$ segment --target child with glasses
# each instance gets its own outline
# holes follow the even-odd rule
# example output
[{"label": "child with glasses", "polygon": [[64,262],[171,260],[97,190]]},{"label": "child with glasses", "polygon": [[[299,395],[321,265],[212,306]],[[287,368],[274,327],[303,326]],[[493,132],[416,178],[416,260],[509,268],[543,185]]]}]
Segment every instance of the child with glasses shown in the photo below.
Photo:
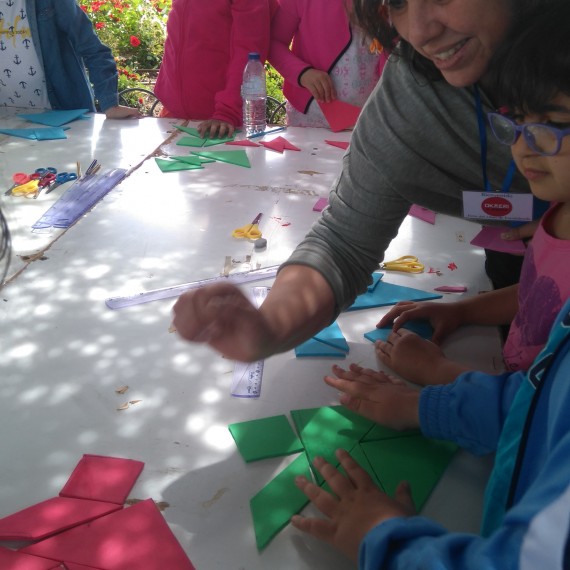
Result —
[{"label": "child with glasses", "polygon": [[[459,570],[538,569],[570,569],[570,339],[570,298],[558,290],[569,274],[567,266],[570,243],[570,137],[566,131],[570,122],[570,34],[562,23],[570,21],[569,0],[556,0],[553,8],[544,7],[521,28],[516,28],[508,46],[498,52],[493,75],[494,93],[514,111],[514,124],[495,116],[494,125],[504,143],[511,144],[515,162],[530,182],[533,192],[554,204],[542,222],[525,263],[528,278],[529,264],[542,268],[536,282],[547,279],[552,296],[561,297],[564,305],[554,321],[545,346],[527,373],[520,371],[494,376],[480,372],[466,372],[449,385],[425,387],[420,391],[402,382],[393,382],[384,374],[355,367],[340,378],[326,378],[328,384],[343,392],[343,403],[367,417],[395,429],[420,428],[426,437],[452,441],[476,454],[496,452],[494,467],[486,489],[481,535],[450,532],[427,517],[417,516],[411,500],[409,486],[400,483],[393,498],[387,496],[346,452],[339,450],[337,457],[347,475],[319,457],[315,463],[335,495],[301,477],[296,484],[324,514],[324,518],[294,516],[294,526],[338,548],[365,569],[391,568],[395,570],[434,569]],[[543,268],[549,256],[551,266]]]},{"label": "child with glasses", "polygon": [[[543,347],[554,319],[570,293],[570,274],[567,267],[570,256],[570,100],[570,50],[555,48],[552,53],[541,51],[542,57],[529,55],[529,64],[521,71],[517,63],[521,53],[512,52],[502,69],[500,83],[504,86],[502,100],[511,111],[503,113],[489,113],[488,118],[492,132],[501,143],[511,146],[514,160],[518,168],[528,181],[533,195],[552,204],[542,218],[526,253],[519,284],[455,303],[402,303],[394,307],[380,322],[381,327],[394,321],[394,330],[387,342],[377,341],[376,350],[379,360],[407,379],[420,384],[445,383],[453,381],[458,374],[468,369],[464,365],[448,360],[437,345],[452,331],[462,324],[507,324],[512,322],[503,352],[505,362],[509,370],[526,369]],[[432,343],[400,327],[410,319],[429,319],[436,330]]]}]

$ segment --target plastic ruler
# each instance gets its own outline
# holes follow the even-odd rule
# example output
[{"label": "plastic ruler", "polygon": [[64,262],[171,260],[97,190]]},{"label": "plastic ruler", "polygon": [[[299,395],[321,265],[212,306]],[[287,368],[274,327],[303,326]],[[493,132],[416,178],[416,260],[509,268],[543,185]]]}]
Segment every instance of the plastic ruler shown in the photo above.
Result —
[{"label": "plastic ruler", "polygon": [[[231,395],[235,397],[248,398],[256,398],[260,396],[264,363],[263,359],[252,363],[235,362],[232,380],[231,391]],[[252,287],[252,300],[259,308],[265,299],[270,289],[267,287]]]},{"label": "plastic ruler", "polygon": [[275,265],[260,269],[219,276],[196,281],[174,286],[157,289],[128,296],[118,297],[113,297],[106,299],[105,303],[107,307],[114,310],[130,306],[168,298],[177,297],[189,290],[203,287],[210,284],[221,282],[232,283],[238,285],[243,283],[256,281],[274,277],[276,276],[279,265]]},{"label": "plastic ruler", "polygon": [[114,169],[101,174],[89,175],[79,179],[52,205],[32,227],[35,231],[50,228],[67,228],[88,211],[123,179],[128,171],[124,169]]}]

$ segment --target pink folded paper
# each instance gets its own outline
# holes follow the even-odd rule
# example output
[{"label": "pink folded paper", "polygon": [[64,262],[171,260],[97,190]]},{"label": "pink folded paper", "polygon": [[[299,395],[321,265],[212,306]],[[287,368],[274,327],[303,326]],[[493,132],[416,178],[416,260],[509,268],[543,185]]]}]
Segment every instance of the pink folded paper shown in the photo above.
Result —
[{"label": "pink folded paper", "polygon": [[413,204],[409,211],[409,215],[416,218],[431,224],[435,224],[436,217],[436,213],[433,211],[423,207]]},{"label": "pink folded paper", "polygon": [[62,497],[67,497],[83,499],[90,499],[123,505],[144,466],[144,462],[128,459],[85,454],[79,462],[65,485],[59,494]]},{"label": "pink folded paper", "polygon": [[328,204],[328,199],[326,198],[319,198],[312,208],[313,211],[321,212]]},{"label": "pink folded paper", "polygon": [[0,519],[0,540],[38,540],[109,514],[121,508],[121,506],[107,502],[60,497],[55,497],[24,509],[6,517]]},{"label": "pink folded paper", "polygon": [[76,527],[68,531],[21,549],[20,552],[72,563],[81,564],[104,570],[196,570],[190,561],[153,501],[148,499],[88,524]]},{"label": "pink folded paper", "polygon": [[325,143],[329,144],[329,145],[337,147],[342,149],[346,149],[348,148],[350,143],[345,141],[344,141],[325,140]]},{"label": "pink folded paper", "polygon": [[318,102],[319,105],[332,131],[337,132],[344,130],[354,128],[361,110],[359,107],[337,100],[333,101],[328,103],[324,102]]},{"label": "pink folded paper", "polygon": [[91,566],[87,566],[80,564],[73,563],[66,561],[64,561],[66,570],[108,570],[106,569],[101,569],[95,568]]},{"label": "pink folded paper", "polygon": [[60,562],[25,554],[0,547],[0,568],[3,570],[52,570],[61,568]]},{"label": "pink folded paper", "polygon": [[501,238],[501,234],[505,232],[507,228],[498,226],[486,226],[469,242],[473,245],[487,249],[497,251],[515,254],[524,254],[526,251],[526,246],[522,240],[518,240],[508,241]]},{"label": "pink folded paper", "polygon": [[459,293],[468,291],[466,286],[440,286],[435,288],[434,287],[434,291],[451,293]]},{"label": "pink folded paper", "polygon": [[229,141],[224,144],[229,145],[242,146],[253,147],[257,147],[261,145],[247,139],[243,139],[245,140],[239,140]]},{"label": "pink folded paper", "polygon": [[283,137],[279,136],[274,139],[270,141],[260,141],[259,144],[265,147],[282,153],[285,150],[291,150],[298,151],[302,150],[291,143]]}]

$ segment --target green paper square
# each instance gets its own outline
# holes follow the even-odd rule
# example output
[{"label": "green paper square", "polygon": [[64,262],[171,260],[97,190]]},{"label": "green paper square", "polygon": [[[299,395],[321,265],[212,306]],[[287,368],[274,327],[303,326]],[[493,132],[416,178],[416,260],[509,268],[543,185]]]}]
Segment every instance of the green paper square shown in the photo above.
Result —
[{"label": "green paper square", "polygon": [[435,486],[443,474],[458,448],[454,443],[432,440],[419,436],[410,436],[379,441],[362,443],[361,446],[384,489],[388,495],[393,496],[398,483],[404,479],[410,483],[413,501],[417,510],[421,510]]},{"label": "green paper square", "polygon": [[[291,415],[311,464],[311,466],[316,456],[320,456],[337,467],[338,463],[335,453],[336,449],[341,448],[350,452],[359,441],[373,427],[373,422],[360,416],[341,406],[326,407],[296,410],[291,410]],[[319,473],[315,471],[315,478],[321,484],[323,480]]]},{"label": "green paper square", "polygon": [[176,125],[174,125],[176,129],[177,129],[190,135],[197,138],[201,138],[201,136],[199,132],[196,128]]},{"label": "green paper square", "polygon": [[311,473],[306,455],[303,453],[257,493],[249,502],[253,520],[257,547],[259,551],[265,548],[275,535],[288,524],[292,516],[302,510],[309,501],[302,491],[298,489],[294,482],[296,477],[302,475],[311,481]]},{"label": "green paper square", "polygon": [[240,453],[245,461],[249,462],[267,458],[283,456],[303,451],[303,445],[294,432],[285,415],[281,415],[232,424],[228,428],[234,439]]}]

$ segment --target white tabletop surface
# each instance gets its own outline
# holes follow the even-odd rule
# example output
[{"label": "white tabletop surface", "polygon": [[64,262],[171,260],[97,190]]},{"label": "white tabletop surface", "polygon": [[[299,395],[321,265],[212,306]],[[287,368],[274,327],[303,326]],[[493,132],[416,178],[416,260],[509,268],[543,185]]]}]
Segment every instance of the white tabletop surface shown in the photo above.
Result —
[{"label": "white tabletop surface", "polygon": [[[341,166],[342,151],[323,140],[349,140],[350,133],[335,134],[323,129],[290,129],[280,134],[302,149],[281,154],[261,148],[247,148],[251,169],[220,163],[206,165],[204,170],[163,174],[151,155],[187,154],[189,149],[174,145],[172,121],[148,118],[138,122],[110,122],[97,117],[72,124],[68,140],[37,143],[0,136],[0,173],[7,188],[13,172],[51,165],[61,170],[98,158],[106,168],[121,167],[131,170],[130,176],[68,231],[33,236],[28,227],[59,197],[57,191],[35,201],[3,198],[2,204],[14,229],[15,254],[44,251],[43,259],[25,263],[16,256],[11,273],[14,279],[0,292],[0,448],[5,459],[0,466],[0,517],[56,495],[84,452],[143,460],[146,465],[130,497],[166,502],[165,518],[197,569],[348,569],[354,566],[327,547],[287,526],[261,554],[256,549],[248,500],[292,459],[274,459],[244,464],[226,427],[231,423],[280,414],[296,409],[336,404],[339,396],[321,381],[334,362],[355,362],[377,368],[371,343],[361,335],[374,327],[385,308],[342,314],[338,321],[351,347],[347,361],[321,358],[298,360],[291,351],[266,360],[260,399],[236,399],[229,396],[233,364],[205,346],[188,344],[169,331],[172,299],[112,311],[105,306],[104,299],[220,275],[231,259],[232,271],[282,263],[319,214],[311,210],[318,197],[325,197]],[[470,222],[438,215],[435,226],[408,217],[385,258],[412,253],[442,274],[385,274],[385,281],[430,290],[439,285],[467,285],[469,296],[489,287],[483,268],[483,253],[468,244],[480,227]],[[477,532],[483,490],[491,461],[459,452],[422,512],[455,530]],[[496,329],[468,327],[455,334],[445,345],[446,352],[480,369],[500,372],[501,350]],[[269,243],[266,251],[257,253],[249,242],[232,239],[231,230],[252,220],[258,212],[263,212],[261,228]],[[126,400],[141,400],[127,409],[117,410]],[[116,394],[117,387],[130,386],[125,396]],[[459,299],[460,295],[446,296],[444,302]],[[12,128],[18,121],[6,116]]]}]

